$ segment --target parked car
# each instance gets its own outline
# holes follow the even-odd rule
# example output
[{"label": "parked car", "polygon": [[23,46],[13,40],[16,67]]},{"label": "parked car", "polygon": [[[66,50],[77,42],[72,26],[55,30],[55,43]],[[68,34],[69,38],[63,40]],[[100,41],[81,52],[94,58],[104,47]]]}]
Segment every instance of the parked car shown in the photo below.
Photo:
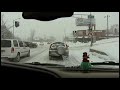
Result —
[{"label": "parked car", "polygon": [[21,41],[14,39],[2,39],[1,42],[1,58],[9,58],[7,59],[19,62],[20,61],[20,57],[24,56],[28,56],[29,58],[30,54],[30,48],[22,41]]},{"label": "parked car", "polygon": [[58,56],[63,56],[63,55],[67,57],[69,56],[69,52],[68,45],[62,42],[54,42],[56,43],[52,43],[50,46],[49,51],[49,58],[51,61],[52,57],[56,56],[60,57]]}]

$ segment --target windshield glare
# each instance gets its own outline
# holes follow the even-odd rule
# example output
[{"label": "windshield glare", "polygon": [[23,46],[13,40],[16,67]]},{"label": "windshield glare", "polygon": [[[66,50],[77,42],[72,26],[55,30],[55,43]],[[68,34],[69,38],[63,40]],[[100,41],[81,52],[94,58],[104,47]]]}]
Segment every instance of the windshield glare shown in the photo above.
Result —
[{"label": "windshield glare", "polygon": [[[63,18],[59,18],[51,21],[40,21],[33,19],[24,19],[22,16],[22,12],[1,12],[1,61],[4,62],[12,62],[10,58],[14,59],[18,63],[27,63],[38,62],[43,63],[54,64],[63,65],[67,67],[76,66],[81,66],[82,61],[83,62],[87,62],[91,63],[98,62],[113,61],[117,63],[119,63],[119,12],[74,12],[74,15],[70,17]],[[11,41],[12,39],[16,39],[22,42],[20,42],[20,43],[16,41],[14,46],[12,48],[11,45]],[[16,54],[17,56],[18,52],[20,52],[20,59],[18,57],[16,60]],[[23,57],[23,56],[27,56],[28,57]]]}]

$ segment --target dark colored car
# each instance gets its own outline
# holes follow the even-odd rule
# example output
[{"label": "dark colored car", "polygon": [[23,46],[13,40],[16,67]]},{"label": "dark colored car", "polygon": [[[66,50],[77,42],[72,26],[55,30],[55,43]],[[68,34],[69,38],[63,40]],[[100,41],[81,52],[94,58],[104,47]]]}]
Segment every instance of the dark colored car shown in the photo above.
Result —
[{"label": "dark colored car", "polygon": [[37,46],[37,43],[31,43],[31,47],[33,48],[37,48],[38,44]]},{"label": "dark colored car", "polygon": [[50,46],[49,51],[49,57],[50,61],[53,57],[57,56],[60,57],[60,56],[64,56],[68,57],[69,56],[69,52],[68,45],[62,42],[54,42],[56,43],[52,43]]},{"label": "dark colored car", "polygon": [[30,42],[25,42],[28,47],[33,48],[37,48],[37,44]]}]

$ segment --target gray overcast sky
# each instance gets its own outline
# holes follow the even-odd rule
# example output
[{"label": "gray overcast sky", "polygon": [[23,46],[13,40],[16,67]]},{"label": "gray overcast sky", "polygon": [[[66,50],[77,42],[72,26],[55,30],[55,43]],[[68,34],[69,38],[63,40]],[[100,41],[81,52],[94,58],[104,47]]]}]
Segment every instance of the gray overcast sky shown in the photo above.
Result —
[{"label": "gray overcast sky", "polygon": [[[12,25],[13,23],[13,19],[20,18],[22,19],[18,19],[18,20],[20,23],[20,27],[16,28],[15,29],[15,35],[21,37],[21,38],[25,38],[29,37],[30,33],[30,32],[33,28],[36,32],[35,36],[37,37],[37,36],[41,37],[46,36],[55,36],[58,40],[62,40],[62,39],[65,34],[64,33],[64,29],[65,31],[67,36],[70,32],[71,34],[73,30],[85,29],[89,29],[86,27],[76,27],[75,24],[75,18],[71,17],[65,18],[61,18],[53,21],[45,22],[34,20],[31,19],[31,20],[26,19],[26,20],[22,18],[22,13],[23,12],[2,12],[0,13],[4,13],[4,19],[8,21],[7,24],[8,25]],[[109,29],[111,25],[115,24],[119,24],[119,12],[92,12],[93,15],[95,15],[96,23],[96,29],[100,30],[105,29],[106,29],[106,23],[107,25],[106,18],[104,18],[104,16],[109,15],[110,15],[109,22]],[[84,14],[90,14],[90,12],[77,12],[75,13]],[[12,29],[11,30],[12,32]]]}]

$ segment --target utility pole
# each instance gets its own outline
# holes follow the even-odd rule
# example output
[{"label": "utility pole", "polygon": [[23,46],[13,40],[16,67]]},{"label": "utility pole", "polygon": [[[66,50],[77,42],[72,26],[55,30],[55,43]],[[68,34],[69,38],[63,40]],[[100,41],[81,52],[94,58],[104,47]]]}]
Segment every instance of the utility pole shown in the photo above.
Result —
[{"label": "utility pole", "polygon": [[14,38],[14,19],[13,21],[13,40]]},{"label": "utility pole", "polygon": [[90,26],[89,30],[90,28],[91,38],[91,46],[90,44],[91,48],[93,45],[93,37],[92,28],[91,17],[92,16],[90,11]]},{"label": "utility pole", "polygon": [[[108,40],[108,33],[109,35],[108,31],[109,29],[108,22],[108,18],[111,16],[107,15],[107,38]],[[106,17],[106,16],[104,17],[105,19]]]},{"label": "utility pole", "polygon": [[108,14],[107,16],[107,40],[108,38]]}]

